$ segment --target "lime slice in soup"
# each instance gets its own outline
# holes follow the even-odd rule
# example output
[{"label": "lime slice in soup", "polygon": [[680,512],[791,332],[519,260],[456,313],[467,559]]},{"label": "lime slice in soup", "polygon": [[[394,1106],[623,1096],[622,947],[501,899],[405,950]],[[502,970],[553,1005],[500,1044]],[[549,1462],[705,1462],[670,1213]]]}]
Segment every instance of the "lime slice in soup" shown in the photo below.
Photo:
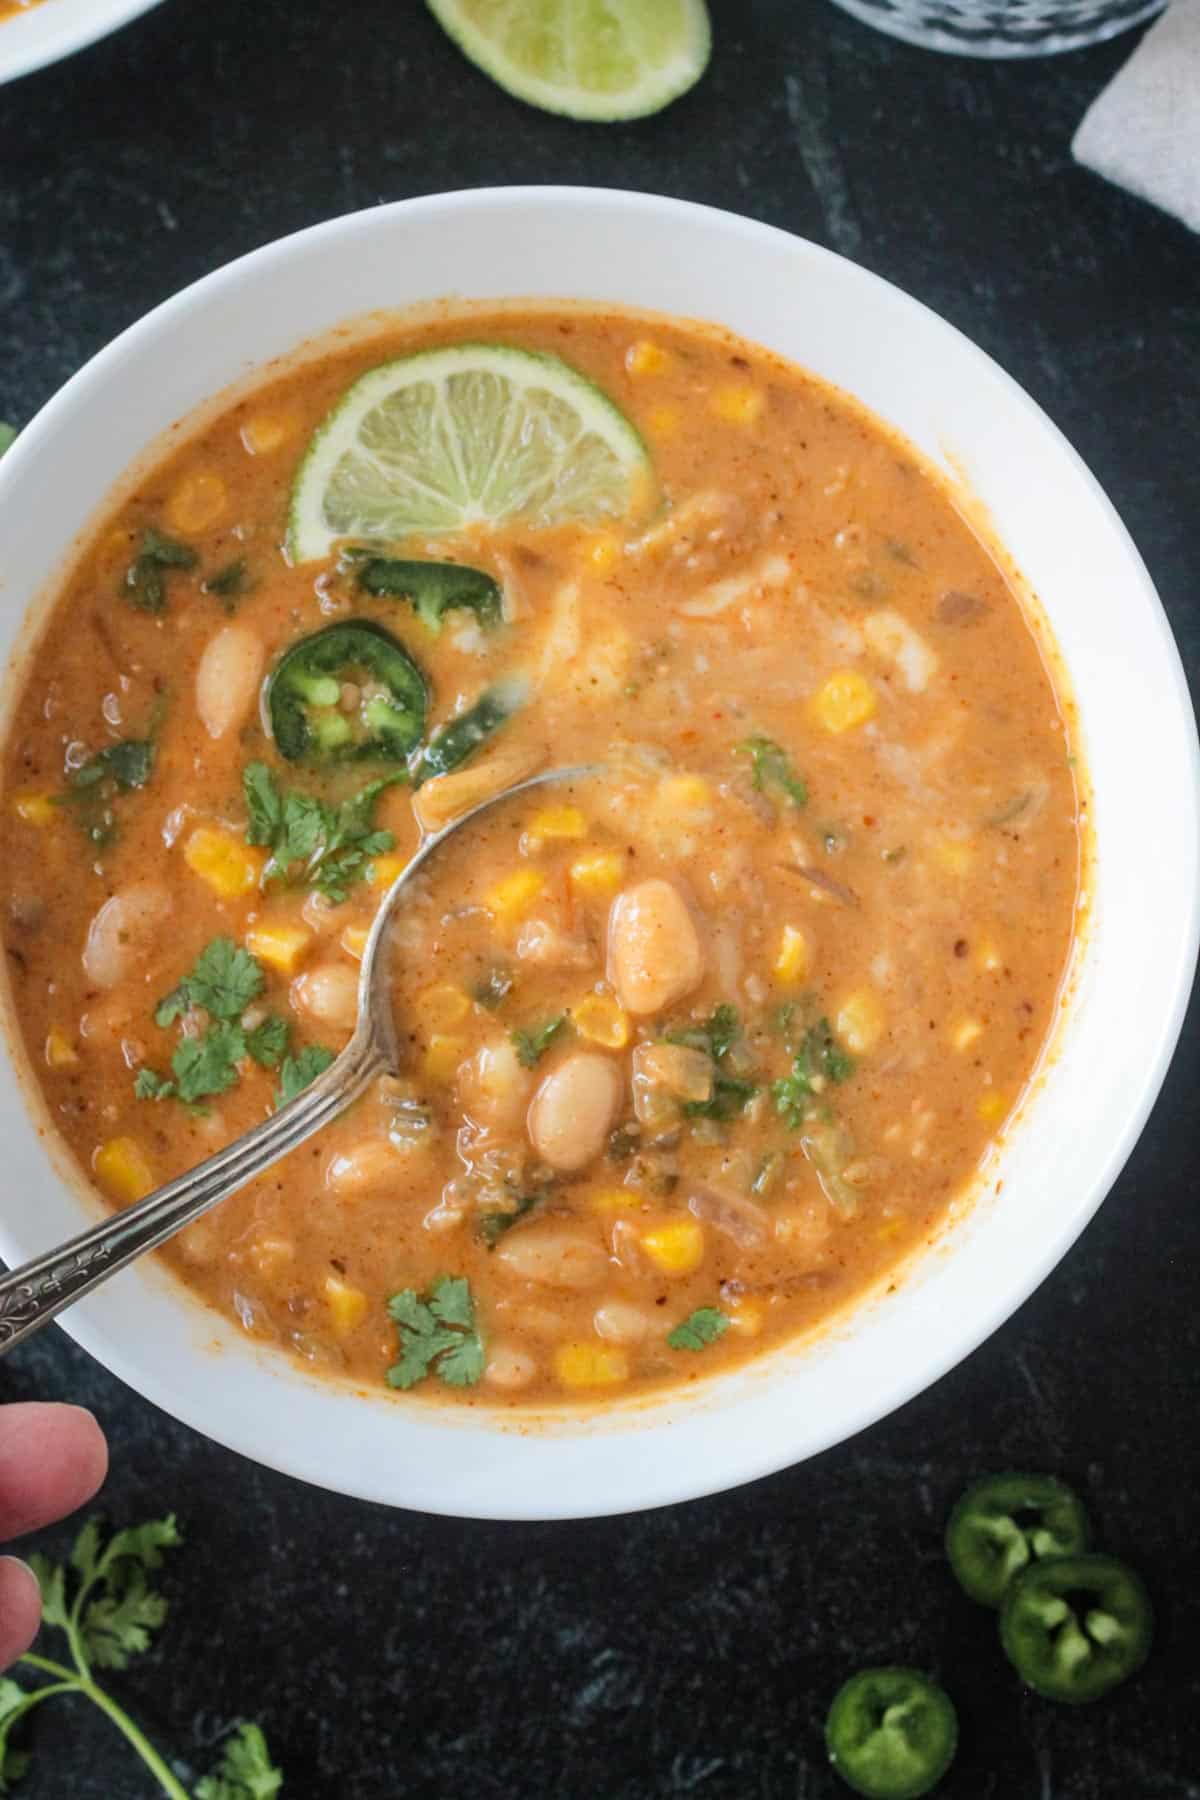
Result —
[{"label": "lime slice in soup", "polygon": [[535,106],[579,120],[624,120],[655,113],[692,87],[707,66],[712,42],[705,0],[427,0],[435,16],[468,57],[512,95]]},{"label": "lime slice in soup", "polygon": [[396,541],[414,533],[453,533],[471,525],[520,519],[535,526],[623,517],[646,506],[654,490],[648,450],[634,427],[602,392],[557,357],[494,344],[463,344],[413,355],[381,365],[356,381],[316,431],[299,470],[291,497],[287,544],[293,562],[325,557],[337,539]]}]

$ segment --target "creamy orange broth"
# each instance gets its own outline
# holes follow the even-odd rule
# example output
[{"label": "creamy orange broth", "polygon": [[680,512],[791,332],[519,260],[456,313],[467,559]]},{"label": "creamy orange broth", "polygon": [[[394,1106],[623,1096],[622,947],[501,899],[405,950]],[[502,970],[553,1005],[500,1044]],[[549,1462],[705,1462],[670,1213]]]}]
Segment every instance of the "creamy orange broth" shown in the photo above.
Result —
[{"label": "creamy orange broth", "polygon": [[[1080,858],[1067,725],[1033,635],[997,564],[909,450],[847,399],[770,355],[712,329],[575,310],[452,319],[375,339],[278,377],[181,443],[98,530],[65,587],[25,678],[6,750],[1,827],[9,978],[27,1052],[61,1136],[112,1203],[125,1204],[245,1130],[272,1106],[280,1074],[243,1056],[234,1084],[196,1108],[134,1094],[140,1069],[167,1078],[182,1035],[212,1026],[201,1008],[159,1026],[154,1011],[216,937],[253,951],[265,978],[241,1028],[286,1020],[293,1057],[306,1043],[341,1049],[352,1026],[357,958],[381,890],[421,835],[490,791],[554,763],[603,762],[605,774],[510,801],[446,847],[422,878],[396,929],[396,1000],[406,1067],[313,1143],[187,1232],[165,1252],[182,1278],[252,1334],[372,1384],[398,1359],[387,1298],[449,1275],[468,1278],[483,1350],[481,1382],[452,1388],[431,1367],[417,1394],[521,1403],[698,1379],[824,1321],[932,1236],[1014,1106],[1048,1036],[1071,939]],[[537,531],[515,526],[402,545],[404,556],[464,561],[498,578],[508,616],[494,632],[459,613],[435,637],[404,602],[361,593],[351,563],[290,567],[280,549],[289,486],[312,429],[358,373],[417,346],[485,337],[559,354],[601,386],[646,436],[663,500],[648,519]],[[341,798],[388,768],[356,762],[328,774],[282,760],[264,729],[258,684],[295,639],[352,616],[385,626],[426,672],[435,725],[505,673],[528,676],[530,700],[458,773],[380,794],[374,818],[396,841],[337,902],[262,876],[266,852],[247,844],[243,769],[264,762],[282,787]],[[156,745],[146,784],[58,802],[74,771],[105,746],[130,736]],[[149,527],[191,547],[197,563],[165,571],[166,610],[155,617],[128,604],[126,574]],[[218,597],[203,582],[235,560],[245,563],[245,592]],[[703,1348],[673,1348],[668,1336],[699,1310]],[[540,1056],[529,1035],[563,1019]]]}]

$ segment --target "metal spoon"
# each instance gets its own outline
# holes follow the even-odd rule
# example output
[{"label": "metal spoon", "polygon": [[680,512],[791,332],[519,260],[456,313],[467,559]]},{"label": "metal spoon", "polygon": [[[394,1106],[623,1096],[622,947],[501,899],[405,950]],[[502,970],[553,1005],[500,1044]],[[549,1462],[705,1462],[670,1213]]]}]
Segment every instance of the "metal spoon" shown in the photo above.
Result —
[{"label": "metal spoon", "polygon": [[374,920],[364,950],[358,988],[358,1018],[352,1038],[336,1060],[299,1095],[261,1123],[188,1172],[47,1253],[0,1277],[0,1356],[48,1323],[55,1315],[102,1284],[146,1251],[152,1250],[262,1173],[348,1109],[379,1076],[399,1072],[399,1046],[389,994],[388,926],[410,882],[449,838],[493,807],[539,785],[586,777],[597,772],[594,765],[580,765],[547,771],[500,791],[428,838],[391,885]]}]

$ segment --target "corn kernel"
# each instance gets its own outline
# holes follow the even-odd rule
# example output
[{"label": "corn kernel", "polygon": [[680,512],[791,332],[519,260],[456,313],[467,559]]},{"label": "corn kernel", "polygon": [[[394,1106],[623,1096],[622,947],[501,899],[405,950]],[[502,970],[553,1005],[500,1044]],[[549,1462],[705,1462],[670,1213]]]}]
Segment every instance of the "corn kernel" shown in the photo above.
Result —
[{"label": "corn kernel", "polygon": [[646,1254],[661,1272],[671,1277],[684,1277],[698,1269],[703,1261],[705,1252],[705,1240],[703,1228],[697,1220],[691,1217],[668,1221],[640,1232],[640,1242]]},{"label": "corn kernel", "polygon": [[976,945],[976,960],[979,967],[986,972],[995,972],[1002,968],[1003,960],[999,948],[992,939],[983,939]]},{"label": "corn kernel", "polygon": [[252,415],[243,426],[240,433],[243,446],[249,454],[255,456],[268,454],[281,446],[291,434],[291,423],[285,416],[267,413]]},{"label": "corn kernel", "polygon": [[974,852],[970,844],[961,839],[938,834],[932,841],[932,849],[935,859],[946,872],[961,877],[968,873],[974,858]]},{"label": "corn kernel", "polygon": [[464,1045],[462,1038],[435,1033],[430,1039],[422,1060],[422,1072],[427,1079],[437,1082],[446,1082],[452,1079],[463,1057]]},{"label": "corn kernel", "polygon": [[326,1276],[323,1286],[324,1295],[336,1333],[341,1336],[350,1334],[365,1318],[369,1304],[367,1295],[360,1289],[334,1275]]},{"label": "corn kernel", "polygon": [[545,881],[541,874],[531,869],[518,869],[505,877],[491,889],[485,900],[486,907],[500,923],[510,926],[520,921],[534,904],[545,889]]},{"label": "corn kernel", "polygon": [[364,954],[369,934],[366,927],[347,925],[344,929],[339,940],[341,948],[350,956],[360,963]]},{"label": "corn kernel", "polygon": [[962,1020],[950,1031],[950,1043],[957,1052],[964,1053],[982,1036],[984,1029],[983,1023],[976,1018]]},{"label": "corn kernel", "polygon": [[593,994],[586,996],[571,1008],[571,1021],[578,1035],[586,1040],[610,1049],[623,1049],[628,1045],[630,1038],[630,1020],[615,998]]},{"label": "corn kernel", "polygon": [[40,828],[47,826],[61,816],[61,811],[50,794],[37,791],[28,791],[14,796],[13,809],[18,819],[27,824]]},{"label": "corn kernel", "polygon": [[595,1212],[603,1216],[613,1216],[627,1212],[641,1204],[643,1197],[635,1190],[622,1187],[613,1187],[596,1191],[588,1196],[588,1206]]},{"label": "corn kernel", "polygon": [[572,1388],[608,1386],[623,1382],[629,1375],[629,1362],[625,1352],[614,1346],[581,1342],[570,1342],[557,1347],[554,1358],[555,1374],[562,1385]]},{"label": "corn kernel", "polygon": [[450,984],[439,984],[422,990],[415,998],[415,1010],[424,1029],[433,1034],[449,1031],[464,1020],[471,1010],[471,1001],[463,990]]},{"label": "corn kernel", "polygon": [[747,426],[757,422],[765,407],[766,399],[761,390],[742,384],[732,384],[715,389],[709,398],[709,406],[711,411],[726,422]]},{"label": "corn kernel", "polygon": [[286,975],[294,973],[304,953],[313,939],[313,934],[303,925],[261,922],[247,929],[245,940],[246,949],[258,960]]},{"label": "corn kernel", "polygon": [[370,885],[377,890],[388,890],[407,865],[407,859],[396,855],[380,855],[373,858],[370,867]]},{"label": "corn kernel", "polygon": [[883,1008],[877,995],[871,989],[859,989],[847,996],[843,1001],[837,1013],[834,1026],[836,1036],[853,1055],[865,1055],[875,1048],[883,1034],[885,1023]]},{"label": "corn kernel", "polygon": [[64,1032],[55,1026],[48,1033],[44,1046],[44,1059],[47,1066],[53,1069],[59,1069],[76,1066],[80,1060],[74,1045]]},{"label": "corn kernel", "polygon": [[618,540],[608,533],[597,535],[591,538],[586,549],[586,559],[593,573],[603,576],[609,574],[615,565],[619,552]]},{"label": "corn kernel", "polygon": [[1000,1090],[990,1089],[981,1096],[976,1105],[976,1112],[980,1119],[989,1124],[996,1124],[1007,1114],[1009,1102]]},{"label": "corn kernel", "polygon": [[669,439],[677,434],[681,425],[681,416],[677,407],[663,405],[652,409],[649,415],[648,422],[650,433],[659,439]]},{"label": "corn kernel", "polygon": [[528,834],[531,839],[541,840],[580,839],[586,835],[587,821],[581,809],[572,805],[562,805],[543,808],[530,819]]},{"label": "corn kernel", "polygon": [[203,531],[217,522],[226,510],[228,492],[224,481],[214,473],[203,472],[186,477],[176,488],[167,503],[167,519],[174,528],[183,532]]},{"label": "corn kernel", "polygon": [[744,1336],[756,1336],[760,1334],[765,1323],[766,1309],[760,1302],[743,1298],[733,1298],[723,1303],[729,1322],[730,1329]]},{"label": "corn kernel", "polygon": [[154,1177],[149,1163],[139,1144],[133,1138],[122,1136],[108,1141],[97,1149],[93,1157],[93,1170],[99,1180],[118,1198],[127,1202],[135,1202],[147,1196],[154,1188]]},{"label": "corn kernel", "polygon": [[240,835],[222,828],[202,826],[192,832],[184,848],[184,858],[189,867],[221,898],[230,899],[242,897],[257,888],[266,860],[266,852],[248,845]]},{"label": "corn kernel", "polygon": [[884,1221],[878,1228],[876,1234],[877,1241],[881,1243],[893,1242],[903,1234],[905,1228],[903,1219],[896,1217]]},{"label": "corn kernel", "polygon": [[873,716],[877,704],[875,691],[870,681],[857,670],[843,670],[833,673],[813,697],[809,705],[817,722],[830,733],[838,734],[863,724]]},{"label": "corn kernel", "polygon": [[625,872],[625,859],[622,852],[615,850],[592,850],[578,857],[570,864],[569,877],[572,890],[578,898],[607,898],[616,892],[623,883]]},{"label": "corn kernel", "polygon": [[294,1257],[294,1245],[290,1239],[272,1236],[263,1236],[253,1240],[244,1253],[246,1260],[261,1274],[269,1276]]},{"label": "corn kernel", "polygon": [[793,986],[802,985],[807,977],[810,962],[808,939],[803,931],[789,924],[784,925],[773,970],[776,979],[782,983]]},{"label": "corn kernel", "polygon": [[674,359],[666,349],[650,340],[642,339],[632,344],[626,354],[625,361],[627,371],[634,377],[657,376],[666,372]]},{"label": "corn kernel", "polygon": [[703,777],[693,774],[680,774],[664,778],[659,785],[657,798],[660,804],[677,814],[701,814],[707,816],[711,808],[712,792],[710,785]]}]

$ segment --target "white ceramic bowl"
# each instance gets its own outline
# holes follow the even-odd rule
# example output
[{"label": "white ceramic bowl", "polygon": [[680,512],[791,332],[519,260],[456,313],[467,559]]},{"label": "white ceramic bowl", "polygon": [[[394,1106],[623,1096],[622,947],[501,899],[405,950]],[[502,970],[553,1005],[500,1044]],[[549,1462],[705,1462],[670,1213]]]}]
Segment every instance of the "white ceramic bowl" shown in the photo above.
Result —
[{"label": "white ceramic bowl", "polygon": [[158,3],[158,0],[42,0],[27,11],[0,21],[0,85],[62,59],[112,32]]},{"label": "white ceramic bowl", "polygon": [[[489,1415],[348,1392],[310,1377],[199,1306],[157,1265],[128,1271],[62,1321],[77,1341],[150,1400],[230,1447],[304,1479],[376,1500],[450,1514],[496,1517],[578,1516],[636,1509],[721,1489],[807,1457],[869,1424],[924,1388],[992,1332],[1057,1263],[1107,1193],[1142,1128],[1176,1042],[1196,955],[1198,773],[1195,725],[1177,653],[1147,573],[1107,498],[1053,425],[993,362],[917,302],[831,253],[754,222],[670,200],[602,191],[543,189],[472,192],[407,202],[327,223],[250,255],[170,300],[104,350],[51,401],[0,465],[0,634],[10,657],[24,616],[118,475],[175,420],[274,356],[354,315],[440,297],[566,296],[629,304],[718,321],[852,391],[943,467],[951,454],[1043,604],[1072,679],[1094,788],[1095,906],[1057,1051],[978,1202],[890,1295],[865,1303],[816,1343],[789,1347],[692,1393],[519,1427]],[[6,1160],[0,1250],[12,1263],[77,1230],[97,1205],[57,1171],[6,1065],[0,1101]]]}]

